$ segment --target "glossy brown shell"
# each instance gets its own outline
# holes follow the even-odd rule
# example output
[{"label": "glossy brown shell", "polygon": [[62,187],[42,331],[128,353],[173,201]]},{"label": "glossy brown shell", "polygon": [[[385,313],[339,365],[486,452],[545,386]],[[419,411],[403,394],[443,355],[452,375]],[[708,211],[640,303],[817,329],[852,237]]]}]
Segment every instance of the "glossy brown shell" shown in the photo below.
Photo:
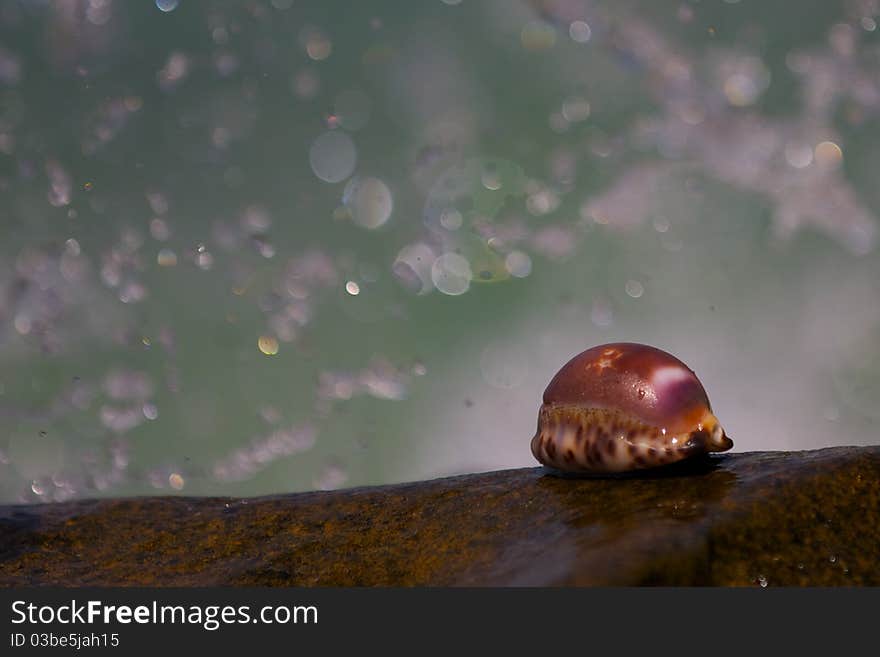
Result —
[{"label": "glossy brown shell", "polygon": [[562,404],[592,408],[602,408],[620,411],[653,426],[661,427],[673,432],[692,428],[704,411],[711,411],[711,406],[705,390],[693,371],[679,359],[664,351],[647,345],[635,343],[611,343],[594,347],[579,354],[566,363],[553,378],[544,392],[544,404]]},{"label": "glossy brown shell", "polygon": [[546,389],[539,414],[537,431],[531,442],[532,453],[541,463],[560,470],[591,473],[625,472],[664,465],[709,452],[725,451],[734,445],[714,416],[705,390],[693,371],[677,358],[657,348],[637,343],[610,343],[591,348],[574,357],[559,370]]}]

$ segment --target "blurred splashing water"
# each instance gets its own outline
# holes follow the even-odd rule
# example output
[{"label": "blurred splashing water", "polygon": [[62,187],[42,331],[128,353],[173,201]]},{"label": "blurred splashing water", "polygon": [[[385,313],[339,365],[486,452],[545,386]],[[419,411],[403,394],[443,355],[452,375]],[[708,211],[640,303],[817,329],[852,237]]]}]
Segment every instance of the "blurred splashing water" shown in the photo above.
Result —
[{"label": "blurred splashing water", "polygon": [[0,251],[0,502],[54,501],[93,496],[163,493],[246,495],[388,482],[533,463],[528,448],[543,387],[563,361],[586,347],[609,340],[641,340],[672,351],[696,369],[739,450],[804,448],[876,441],[880,388],[880,280],[875,173],[880,167],[880,4],[874,0],[744,3],[548,0],[314,2],[132,3],[113,0],[36,3],[19,0],[0,7],[0,188],[3,234]]}]

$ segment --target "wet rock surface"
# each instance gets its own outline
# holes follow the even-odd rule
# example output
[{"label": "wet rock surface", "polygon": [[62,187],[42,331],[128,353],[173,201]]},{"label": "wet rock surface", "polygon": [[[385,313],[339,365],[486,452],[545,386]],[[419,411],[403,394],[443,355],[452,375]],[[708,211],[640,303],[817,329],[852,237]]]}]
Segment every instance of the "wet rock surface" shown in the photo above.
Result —
[{"label": "wet rock surface", "polygon": [[390,486],[245,499],[165,497],[91,501],[0,508],[0,585],[254,585],[258,586],[365,585],[880,585],[880,446],[809,451],[730,454],[645,476],[608,479],[565,478],[539,468],[515,469]]}]

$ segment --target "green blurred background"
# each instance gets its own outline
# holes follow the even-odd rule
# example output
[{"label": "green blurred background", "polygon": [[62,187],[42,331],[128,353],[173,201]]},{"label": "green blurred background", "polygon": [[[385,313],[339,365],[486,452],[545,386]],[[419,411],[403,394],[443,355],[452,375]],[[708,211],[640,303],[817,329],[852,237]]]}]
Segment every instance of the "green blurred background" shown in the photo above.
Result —
[{"label": "green blurred background", "polygon": [[0,503],[156,493],[250,495],[392,482],[534,463],[528,449],[544,385],[567,358],[601,341],[638,340],[672,351],[697,371],[738,451],[877,443],[880,414],[880,260],[877,256],[880,150],[880,6],[877,2],[490,0],[377,1],[9,0],[0,11]]}]

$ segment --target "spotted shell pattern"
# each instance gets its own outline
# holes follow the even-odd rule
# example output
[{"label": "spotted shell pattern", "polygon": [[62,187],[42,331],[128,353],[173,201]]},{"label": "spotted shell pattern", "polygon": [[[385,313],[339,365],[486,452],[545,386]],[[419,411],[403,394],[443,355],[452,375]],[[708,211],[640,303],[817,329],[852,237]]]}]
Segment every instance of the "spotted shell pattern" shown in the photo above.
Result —
[{"label": "spotted shell pattern", "polygon": [[714,415],[704,388],[692,370],[675,357],[657,348],[634,343],[614,343],[594,347],[576,356],[563,366],[547,387],[539,414],[537,431],[531,442],[532,453],[541,464],[560,470],[585,473],[619,473],[664,465],[709,452],[726,451],[734,445]]}]

